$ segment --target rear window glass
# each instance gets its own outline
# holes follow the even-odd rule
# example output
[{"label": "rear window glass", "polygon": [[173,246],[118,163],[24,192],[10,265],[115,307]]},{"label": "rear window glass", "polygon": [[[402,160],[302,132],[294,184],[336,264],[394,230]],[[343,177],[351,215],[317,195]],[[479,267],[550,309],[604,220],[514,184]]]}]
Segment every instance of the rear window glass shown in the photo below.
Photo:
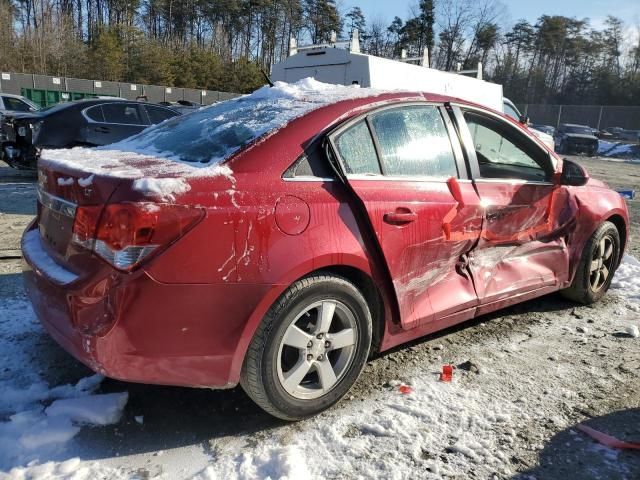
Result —
[{"label": "rear window glass", "polygon": [[108,149],[126,150],[147,155],[152,155],[184,162],[207,164],[220,163],[261,135],[286,125],[290,120],[322,105],[318,103],[286,98],[269,98],[268,95],[260,96],[255,93],[250,96],[242,97],[212,105],[185,115],[179,116],[147,129],[140,134],[118,143],[110,145]]},{"label": "rear window glass", "polygon": [[162,122],[170,118],[177,116],[177,113],[174,112],[167,109],[147,105],[144,107],[146,110],[151,124],[157,124]]}]

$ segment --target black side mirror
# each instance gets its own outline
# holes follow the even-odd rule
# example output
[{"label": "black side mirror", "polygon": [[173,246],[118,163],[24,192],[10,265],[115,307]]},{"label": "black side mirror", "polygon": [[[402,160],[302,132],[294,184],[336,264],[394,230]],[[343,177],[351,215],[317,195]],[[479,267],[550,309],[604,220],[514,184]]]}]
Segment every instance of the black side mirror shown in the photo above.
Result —
[{"label": "black side mirror", "polygon": [[561,185],[574,186],[582,186],[586,184],[589,178],[587,173],[582,166],[570,160],[564,159],[563,162],[562,171],[560,181]]},{"label": "black side mirror", "polygon": [[524,125],[528,125],[530,120],[530,119],[528,116],[524,115],[520,115],[519,120],[520,123]]}]

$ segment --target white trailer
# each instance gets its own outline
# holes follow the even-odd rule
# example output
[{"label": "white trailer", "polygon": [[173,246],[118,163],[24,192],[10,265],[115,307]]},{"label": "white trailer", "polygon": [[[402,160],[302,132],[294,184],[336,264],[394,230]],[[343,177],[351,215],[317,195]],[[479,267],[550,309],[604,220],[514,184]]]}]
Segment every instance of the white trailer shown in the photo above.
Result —
[{"label": "white trailer", "polygon": [[[492,108],[526,124],[527,120],[522,117],[513,103],[503,96],[502,85],[484,81],[482,77],[482,63],[478,64],[477,70],[467,71],[445,72],[429,67],[428,52],[425,48],[423,57],[407,58],[403,51],[401,60],[388,59],[360,53],[358,33],[355,29],[351,41],[337,42],[333,33],[331,43],[298,47],[294,39],[291,39],[288,58],[272,67],[271,80],[291,83],[310,77],[325,83],[348,85],[358,84],[359,86],[383,90],[399,90],[425,92],[455,97]],[[531,129],[532,133],[554,150],[554,138],[546,133]]]},{"label": "white trailer", "polygon": [[[482,80],[482,69],[480,64],[475,78],[458,73],[446,72],[428,67],[428,53],[425,49],[424,57],[409,59],[393,60],[360,53],[357,30],[354,35],[350,42],[332,42],[328,44],[307,46],[298,48],[293,39],[290,46],[290,53],[288,58],[272,67],[271,77],[272,81],[284,81],[290,83],[309,77],[325,83],[349,85],[358,84],[363,87],[386,90],[426,91],[432,93],[446,95],[487,106],[503,112],[503,90],[501,85]],[[417,60],[421,65],[409,63]]]}]

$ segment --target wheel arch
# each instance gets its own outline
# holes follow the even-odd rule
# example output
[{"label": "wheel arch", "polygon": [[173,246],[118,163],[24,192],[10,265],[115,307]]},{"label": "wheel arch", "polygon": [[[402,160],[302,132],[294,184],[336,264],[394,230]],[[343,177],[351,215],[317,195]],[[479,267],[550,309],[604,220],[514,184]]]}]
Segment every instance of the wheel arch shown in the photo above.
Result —
[{"label": "wheel arch", "polygon": [[621,255],[618,260],[618,265],[621,263],[623,254],[626,248],[628,237],[628,227],[626,222],[623,216],[616,213],[606,218],[606,221],[612,222],[618,231],[620,238],[621,243],[620,248]]},{"label": "wheel arch", "polygon": [[332,264],[328,263],[291,278],[291,280],[273,285],[256,308],[245,325],[232,360],[229,375],[228,384],[238,384],[243,362],[249,346],[260,323],[271,307],[278,299],[293,283],[307,277],[321,273],[338,275],[353,283],[362,293],[370,307],[372,318],[372,339],[371,352],[375,353],[379,351],[385,331],[387,317],[391,314],[391,307],[385,299],[384,293],[375,281],[372,272],[368,272],[352,264]]}]

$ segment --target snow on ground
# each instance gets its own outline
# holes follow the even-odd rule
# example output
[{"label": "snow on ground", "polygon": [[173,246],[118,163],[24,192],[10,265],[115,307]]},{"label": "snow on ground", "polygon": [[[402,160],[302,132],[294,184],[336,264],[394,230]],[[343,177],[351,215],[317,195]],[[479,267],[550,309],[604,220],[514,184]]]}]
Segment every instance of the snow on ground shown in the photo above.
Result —
[{"label": "snow on ground", "polygon": [[[227,479],[406,478],[510,478],[515,472],[511,459],[520,456],[524,450],[542,451],[547,440],[533,425],[550,424],[553,432],[569,429],[571,444],[586,450],[604,472],[614,471],[621,478],[633,478],[633,471],[619,459],[620,452],[599,445],[570,429],[574,424],[563,405],[589,408],[581,387],[592,382],[590,392],[613,392],[621,379],[595,367],[582,371],[575,365],[579,348],[593,348],[600,355],[599,343],[640,324],[636,312],[640,312],[640,261],[627,255],[613,283],[612,293],[624,298],[592,312],[603,317],[589,325],[570,309],[539,315],[545,321],[519,330],[515,319],[497,327],[498,335],[462,342],[461,354],[440,345],[433,347],[438,356],[418,364],[414,358],[400,376],[373,387],[369,393],[345,399],[341,404],[316,418],[251,434],[240,433],[211,441],[208,452],[200,443],[153,453],[116,457],[92,456],[103,460],[82,460],[84,449],[73,440],[81,428],[118,422],[126,407],[127,393],[98,394],[102,378],[96,374],[73,385],[48,386],[42,380],[38,345],[24,345],[40,334],[40,328],[25,298],[0,300],[0,359],[6,370],[0,373],[0,479],[50,479],[137,478],[140,465],[159,464],[158,479],[196,478],[200,480]],[[444,362],[458,365],[451,383],[438,382],[438,374]],[[129,412],[138,428],[145,428],[148,422]],[[474,328],[485,330],[491,329],[491,320]],[[639,342],[630,334],[626,334],[624,342]],[[596,358],[596,353],[586,353],[583,359]]]},{"label": "snow on ground", "polygon": [[600,140],[599,141],[598,155],[609,158],[616,159],[627,159],[640,161],[640,145],[619,142],[615,142]]},{"label": "snow on ground", "polygon": [[67,445],[84,425],[105,425],[118,422],[127,401],[127,393],[93,394],[104,378],[99,374],[81,379],[74,385],[49,386],[40,378],[38,357],[33,357],[23,342],[18,341],[29,336],[37,337],[42,329],[25,299],[15,300],[4,299],[0,305],[0,354],[3,370],[0,374],[0,471],[0,478],[20,479],[25,478],[49,478],[53,475],[80,475],[73,478],[85,478],[81,475],[87,468],[78,472],[82,462],[73,456],[61,462],[47,462],[43,460],[63,454]]}]

